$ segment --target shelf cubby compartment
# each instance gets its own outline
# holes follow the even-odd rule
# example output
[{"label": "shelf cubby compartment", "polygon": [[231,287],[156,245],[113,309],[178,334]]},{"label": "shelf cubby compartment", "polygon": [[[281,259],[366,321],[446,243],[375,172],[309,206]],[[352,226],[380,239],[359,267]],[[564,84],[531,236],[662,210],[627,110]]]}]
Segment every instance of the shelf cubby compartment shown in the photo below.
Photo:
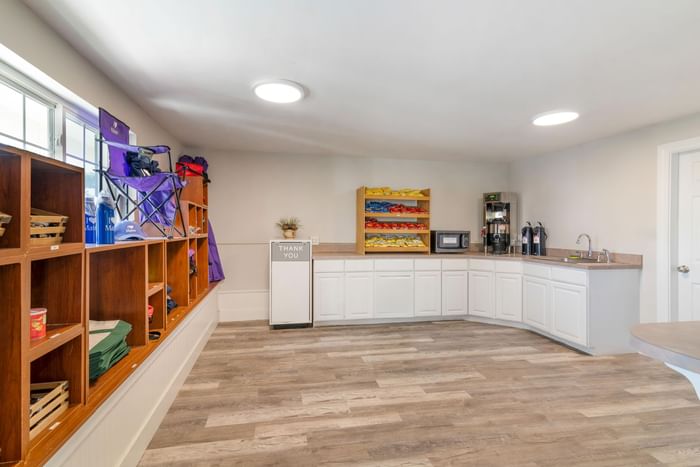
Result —
[{"label": "shelf cubby compartment", "polygon": [[131,347],[144,346],[148,341],[147,299],[146,294],[147,275],[146,246],[143,242],[125,243],[115,245],[90,247],[86,249],[87,261],[87,307],[89,320],[105,321],[120,320],[130,323],[133,328],[127,337],[127,344]]},{"label": "shelf cubby compartment", "polygon": [[24,393],[28,385],[28,378],[23,356],[23,348],[29,341],[29,320],[28,305],[24,291],[26,290],[24,269],[25,260],[21,258],[0,257],[0,295],[2,302],[0,309],[0,371],[3,379],[0,401],[0,412],[3,416],[3,420],[0,424],[0,463],[19,461],[23,456],[28,438],[28,395]]},{"label": "shelf cubby compartment", "polygon": [[[188,267],[189,283],[189,288],[188,303],[192,303],[196,299],[197,295],[198,272],[197,253],[197,238],[193,238],[188,241],[189,244],[188,249],[188,262],[194,262],[195,266],[195,272],[190,272],[190,269]],[[193,256],[189,255],[193,254]]]},{"label": "shelf cubby compartment", "polygon": [[[420,190],[421,196],[379,195],[367,195],[365,186],[357,188],[356,197],[357,201],[356,222],[356,250],[359,254],[372,253],[430,253],[430,206],[431,192],[429,188]],[[365,245],[365,241],[369,235],[406,235],[419,237],[424,246],[398,247],[374,247]],[[421,208],[422,212],[366,212],[366,201],[383,201],[406,206]],[[404,228],[388,229],[377,227],[367,228],[366,223],[369,218],[374,218],[381,223],[416,223],[424,224],[424,228],[417,229],[408,227]]]},{"label": "shelf cubby compartment", "polygon": [[30,251],[55,251],[61,249],[82,248],[84,241],[84,173],[82,169],[48,158],[32,154],[29,158],[30,168],[30,207],[62,215],[68,217],[62,244],[58,245],[33,246],[29,244]]},{"label": "shelf cubby compartment", "polygon": [[[83,251],[76,252],[68,252],[46,253],[42,256],[29,257],[30,269],[30,304],[32,308],[41,307],[47,309],[46,317],[48,332],[60,340],[63,332],[75,333],[74,325],[84,325],[83,300],[84,285],[83,280]],[[35,355],[44,351],[40,348],[47,344],[35,344],[36,349],[29,355]]]},{"label": "shelf cubby compartment", "polygon": [[176,219],[176,224],[179,229],[184,229],[188,237],[199,237],[207,234],[208,230],[208,209],[206,206],[189,201],[181,201],[180,206],[181,204],[182,219],[179,213],[177,213]]},{"label": "shelf cubby compartment", "polygon": [[6,146],[0,144],[0,213],[11,216],[10,223],[5,223],[0,220],[0,228],[5,230],[0,235],[0,256],[13,256],[22,252],[26,247],[28,235],[27,227],[25,223],[28,209],[27,191],[23,189],[23,182],[26,178],[27,168],[25,160],[28,156],[23,156],[23,152],[17,149]]},{"label": "shelf cubby compartment", "polygon": [[[81,327],[81,333],[37,359],[30,363],[30,384],[63,381],[68,381],[69,401],[69,408],[49,425],[32,437],[30,444],[30,448],[40,443],[47,443],[52,435],[53,430],[57,428],[76,410],[85,403],[86,358]],[[27,386],[27,401],[29,397],[29,386]],[[29,414],[29,407],[27,406],[27,417]],[[27,433],[30,428],[27,422]]]},{"label": "shelf cubby compartment", "polygon": [[149,330],[164,330],[166,317],[165,306],[165,246],[164,242],[160,241],[147,244],[148,268],[148,278],[147,295],[148,305],[152,306],[154,310],[153,315],[149,323]]},{"label": "shelf cubby compartment", "polygon": [[171,311],[168,315],[166,323],[166,330],[176,324],[181,315],[187,308],[189,304],[189,261],[188,257],[189,239],[171,239],[166,242],[166,284],[172,288],[170,295],[177,304],[177,308]]},{"label": "shelf cubby compartment", "polygon": [[208,245],[208,239],[205,237],[196,239],[196,248],[197,268],[198,272],[197,277],[197,296],[199,296],[206,292],[209,286],[209,268]]}]

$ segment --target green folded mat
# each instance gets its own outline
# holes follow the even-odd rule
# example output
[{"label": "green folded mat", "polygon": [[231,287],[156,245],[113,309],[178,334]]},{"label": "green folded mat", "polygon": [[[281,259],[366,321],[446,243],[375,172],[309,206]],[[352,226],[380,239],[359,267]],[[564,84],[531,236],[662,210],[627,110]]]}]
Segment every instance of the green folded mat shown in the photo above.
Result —
[{"label": "green folded mat", "polygon": [[110,321],[104,322],[90,321],[90,337],[91,341],[100,340],[95,343],[91,342],[89,353],[89,376],[92,381],[104,373],[130,352],[130,348],[126,342],[126,338],[132,329],[132,325],[124,321]]}]

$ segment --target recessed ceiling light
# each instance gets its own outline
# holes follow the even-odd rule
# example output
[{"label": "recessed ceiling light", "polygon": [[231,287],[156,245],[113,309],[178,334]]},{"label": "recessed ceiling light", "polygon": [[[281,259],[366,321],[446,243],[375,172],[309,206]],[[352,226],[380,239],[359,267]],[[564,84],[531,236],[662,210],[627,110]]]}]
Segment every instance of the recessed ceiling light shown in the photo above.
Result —
[{"label": "recessed ceiling light", "polygon": [[275,80],[258,83],[254,85],[253,89],[256,95],[263,100],[275,103],[292,103],[301,100],[305,95],[305,91],[302,85],[295,82],[286,80]]},{"label": "recessed ceiling light", "polygon": [[576,120],[579,116],[578,112],[568,111],[551,111],[539,114],[533,117],[532,123],[537,126],[552,126],[567,123]]}]

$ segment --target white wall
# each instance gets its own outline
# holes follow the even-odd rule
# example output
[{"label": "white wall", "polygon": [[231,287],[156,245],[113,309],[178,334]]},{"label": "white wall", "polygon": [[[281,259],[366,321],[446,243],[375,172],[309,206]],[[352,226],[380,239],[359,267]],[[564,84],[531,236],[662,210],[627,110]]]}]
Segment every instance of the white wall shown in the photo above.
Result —
[{"label": "white wall", "polygon": [[249,153],[215,153],[202,151],[208,159],[213,182],[210,186],[210,212],[227,278],[221,292],[242,291],[246,293],[222,298],[222,311],[234,306],[241,316],[264,318],[266,303],[264,293],[250,294],[251,291],[264,291],[268,288],[267,241],[281,236],[274,223],[282,216],[298,216],[303,226],[299,233],[300,237],[319,236],[322,243],[355,243],[356,189],[362,185],[431,188],[432,228],[471,230],[473,242],[479,242],[481,198],[484,191],[506,190],[507,186],[507,164],[424,161]]},{"label": "white wall", "polygon": [[[70,90],[93,105],[105,108],[128,124],[137,135],[139,144],[168,144],[174,151],[174,155],[179,154],[180,142],[167,132],[106,76],[83,57],[36,15],[20,0],[0,0],[0,42],[27,61]],[[164,73],[173,72],[164,69]]]},{"label": "white wall", "polygon": [[509,180],[510,189],[521,195],[522,219],[543,222],[549,231],[548,247],[577,248],[575,242],[578,235],[583,232],[591,234],[594,249],[606,248],[613,251],[645,255],[641,287],[641,321],[656,321],[656,179],[657,147],[662,144],[700,136],[700,114],[629,132],[559,152],[515,162],[510,165]]}]

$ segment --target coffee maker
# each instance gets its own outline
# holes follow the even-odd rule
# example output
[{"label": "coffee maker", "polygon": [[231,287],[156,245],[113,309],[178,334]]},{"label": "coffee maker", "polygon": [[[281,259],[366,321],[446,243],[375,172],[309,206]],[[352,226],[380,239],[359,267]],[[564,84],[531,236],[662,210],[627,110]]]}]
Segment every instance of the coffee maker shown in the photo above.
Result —
[{"label": "coffee maker", "polygon": [[[484,250],[486,254],[490,253],[495,255],[508,254],[511,250],[515,248],[518,237],[517,194],[508,192],[495,192],[491,193],[484,193],[483,202],[483,217],[484,223],[483,234]],[[510,232],[514,232],[513,236]]]}]

